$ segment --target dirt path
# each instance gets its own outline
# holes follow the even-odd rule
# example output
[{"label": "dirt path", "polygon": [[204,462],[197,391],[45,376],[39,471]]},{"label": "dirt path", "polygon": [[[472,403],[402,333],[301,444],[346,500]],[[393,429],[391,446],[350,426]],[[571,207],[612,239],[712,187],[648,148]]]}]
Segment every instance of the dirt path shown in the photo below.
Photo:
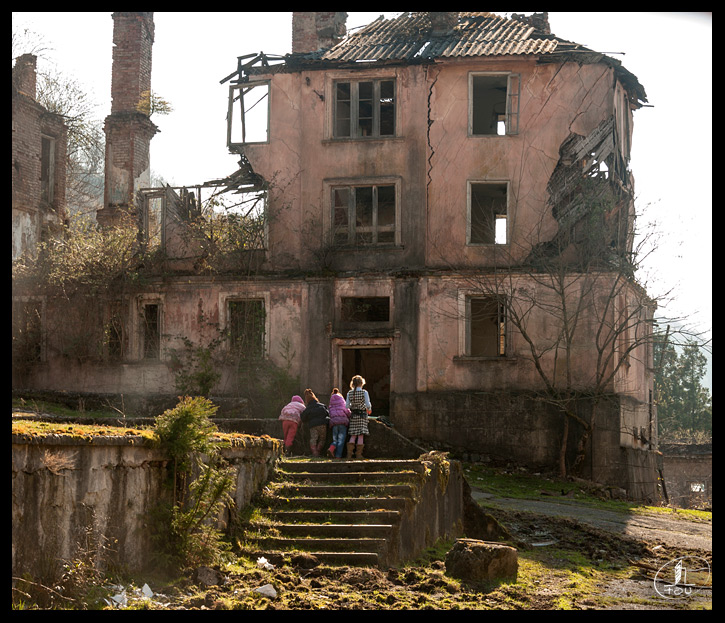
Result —
[{"label": "dirt path", "polygon": [[712,553],[712,523],[693,521],[680,518],[670,518],[665,515],[660,516],[631,514],[596,509],[581,505],[572,500],[553,501],[545,500],[526,500],[497,497],[474,489],[471,493],[477,502],[485,507],[536,513],[553,517],[566,517],[606,531],[625,535],[654,544],[661,544],[676,548],[708,551]]}]

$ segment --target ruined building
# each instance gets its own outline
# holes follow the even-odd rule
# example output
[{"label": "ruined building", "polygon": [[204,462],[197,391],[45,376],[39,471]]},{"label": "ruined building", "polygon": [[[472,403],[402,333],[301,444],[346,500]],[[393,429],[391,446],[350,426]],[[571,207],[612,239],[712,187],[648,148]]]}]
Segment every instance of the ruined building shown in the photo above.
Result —
[{"label": "ruined building", "polygon": [[[160,223],[159,245],[165,255],[164,275],[146,280],[98,313],[105,323],[120,309],[111,348],[107,343],[101,365],[53,358],[49,341],[46,360],[26,380],[30,387],[81,392],[174,394],[174,354],[186,343],[203,344],[222,335],[221,348],[233,349],[237,340],[323,397],[358,373],[366,377],[376,415],[385,415],[402,435],[493,460],[510,460],[538,467],[564,465],[581,476],[623,487],[634,497],[656,497],[656,411],[652,402],[651,333],[652,304],[631,276],[634,183],[629,164],[634,112],[647,100],[643,87],[618,61],[551,34],[546,14],[505,17],[479,12],[422,12],[380,20],[347,34],[343,12],[294,12],[292,54],[275,58],[262,53],[239,56],[235,71],[221,81],[229,86],[228,149],[241,157],[239,171],[215,184],[228,191],[254,195],[264,208],[264,225],[232,262],[210,274],[199,249],[183,231],[200,213],[194,190],[143,189],[135,182],[148,163],[142,157],[131,165],[123,159],[147,149],[154,125],[115,105],[106,125],[109,147],[105,212],[138,190],[133,203],[148,242],[151,221]],[[226,367],[214,384],[213,395],[234,393],[238,369]],[[139,50],[154,39],[150,18],[135,14]],[[122,133],[132,125],[140,141],[118,150]]]},{"label": "ruined building", "polygon": [[36,101],[36,72],[37,58],[31,54],[24,54],[17,58],[12,71],[12,255],[13,261],[25,253],[35,254],[39,242],[61,226],[66,218],[65,185],[66,170],[67,130],[62,116],[48,111]]}]

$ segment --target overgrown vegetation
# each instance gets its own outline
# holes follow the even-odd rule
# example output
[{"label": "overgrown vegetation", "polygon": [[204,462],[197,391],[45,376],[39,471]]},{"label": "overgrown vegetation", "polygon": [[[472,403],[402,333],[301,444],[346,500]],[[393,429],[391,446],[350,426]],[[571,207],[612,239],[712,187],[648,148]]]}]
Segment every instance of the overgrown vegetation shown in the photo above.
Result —
[{"label": "overgrown vegetation", "polygon": [[675,344],[667,331],[657,335],[655,342],[655,396],[657,404],[660,441],[667,442],[705,443],[712,441],[712,397],[708,388],[702,385],[707,364],[702,345],[693,339],[685,340],[682,345]]},{"label": "overgrown vegetation", "polygon": [[235,480],[233,469],[226,465],[219,452],[219,442],[213,436],[217,429],[210,419],[218,409],[208,400],[201,397],[184,397],[175,408],[165,412],[156,419],[155,436],[162,449],[170,456],[169,485],[172,491],[172,504],[160,504],[156,516],[156,530],[154,536],[160,562],[166,567],[185,569],[199,566],[219,563],[226,548],[216,522],[222,509],[230,503]]}]

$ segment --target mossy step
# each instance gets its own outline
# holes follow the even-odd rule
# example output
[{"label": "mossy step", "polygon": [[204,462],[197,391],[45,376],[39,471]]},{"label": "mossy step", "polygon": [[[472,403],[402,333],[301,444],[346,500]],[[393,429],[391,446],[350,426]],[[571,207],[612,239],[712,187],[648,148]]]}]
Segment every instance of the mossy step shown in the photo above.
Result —
[{"label": "mossy step", "polygon": [[414,488],[410,485],[390,484],[381,483],[377,485],[331,485],[285,484],[275,491],[275,495],[282,497],[336,497],[345,498],[371,496],[412,497]]},{"label": "mossy step", "polygon": [[306,523],[292,523],[290,524],[275,524],[271,526],[264,524],[256,525],[252,524],[252,528],[261,532],[268,527],[274,529],[275,534],[284,537],[342,538],[386,538],[392,534],[393,524],[328,524]]},{"label": "mossy step", "polygon": [[319,511],[327,510],[332,511],[359,511],[371,509],[404,511],[410,500],[404,497],[371,497],[356,498],[304,497],[277,498],[274,503],[274,509],[314,510]]},{"label": "mossy step", "polygon": [[[316,558],[320,563],[331,565],[362,566],[378,566],[381,558],[377,552],[334,552],[310,551],[304,553]],[[242,554],[254,560],[264,557],[277,565],[281,564],[285,561],[289,561],[295,552],[265,549],[252,549],[244,547],[241,551]]]},{"label": "mossy step", "polygon": [[381,483],[396,484],[400,484],[407,481],[414,482],[420,477],[416,472],[409,471],[391,472],[369,471],[371,472],[342,472],[320,473],[305,472],[287,473],[279,474],[280,481],[289,482],[304,482],[309,481],[317,483],[326,482],[333,484],[352,484],[356,483],[365,484]]},{"label": "mossy step", "polygon": [[317,459],[288,459],[282,460],[279,464],[279,470],[285,472],[335,473],[377,471],[393,472],[404,471],[412,471],[419,472],[424,471],[424,467],[419,461],[405,460],[349,460],[329,459],[325,460]]},{"label": "mossy step", "polygon": [[362,524],[380,524],[384,523],[391,524],[397,523],[400,519],[401,513],[397,510],[337,510],[333,511],[325,510],[304,510],[300,511],[268,511],[263,514],[274,521],[280,521],[284,523],[298,522],[305,523],[322,523],[327,522],[357,525]]},{"label": "mossy step", "polygon": [[253,546],[257,548],[272,549],[278,551],[288,551],[297,550],[307,552],[315,551],[340,552],[363,552],[379,554],[387,550],[388,542],[386,538],[329,538],[307,537],[260,536],[260,537],[246,537],[246,547]]}]

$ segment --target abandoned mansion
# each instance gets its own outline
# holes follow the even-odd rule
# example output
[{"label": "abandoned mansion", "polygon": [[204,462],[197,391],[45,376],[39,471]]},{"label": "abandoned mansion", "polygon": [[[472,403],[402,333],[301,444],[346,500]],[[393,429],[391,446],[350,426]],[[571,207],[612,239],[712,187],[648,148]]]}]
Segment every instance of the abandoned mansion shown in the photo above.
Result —
[{"label": "abandoned mansion", "polygon": [[[484,12],[405,12],[348,33],[345,12],[292,12],[292,52],[283,56],[244,53],[217,71],[228,91],[227,149],[240,157],[237,172],[194,188],[150,187],[148,154],[157,128],[138,104],[151,87],[153,13],[115,12],[111,112],[106,119],[105,191],[96,226],[107,231],[131,222],[135,228],[132,278],[125,274],[103,289],[65,291],[17,282],[14,289],[14,390],[175,400],[181,381],[206,372],[205,394],[237,401],[239,418],[275,418],[292,395],[310,386],[324,403],[334,386],[345,392],[354,373],[365,377],[375,416],[385,416],[401,435],[443,448],[544,468],[555,468],[626,489],[633,498],[657,497],[657,421],[653,402],[652,327],[654,304],[634,278],[634,178],[629,166],[634,113],[648,101],[642,84],[618,60],[552,34],[546,13],[506,17]],[[13,161],[14,257],[26,241],[41,240],[52,215],[62,222],[64,205],[21,190],[30,170],[49,181],[53,154],[64,154],[62,133],[36,132],[32,149],[20,115],[40,112],[33,93],[13,88]],[[255,400],[262,391],[272,392],[274,400]]]}]

